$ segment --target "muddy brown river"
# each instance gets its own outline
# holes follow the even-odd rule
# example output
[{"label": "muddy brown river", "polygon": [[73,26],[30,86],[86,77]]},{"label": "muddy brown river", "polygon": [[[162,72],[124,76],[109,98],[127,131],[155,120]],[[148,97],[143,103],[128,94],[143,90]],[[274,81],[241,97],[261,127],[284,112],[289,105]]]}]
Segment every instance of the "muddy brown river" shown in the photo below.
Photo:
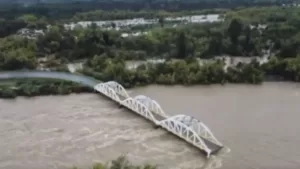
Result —
[{"label": "muddy brown river", "polygon": [[188,169],[300,169],[300,163],[300,126],[299,122],[300,116],[300,84],[292,83],[273,83],[269,82],[259,86],[243,85],[207,86],[187,87],[177,86],[173,87],[157,86],[150,86],[142,88],[137,88],[130,92],[131,97],[140,94],[149,96],[158,101],[167,114],[185,114],[194,116],[202,121],[212,130],[214,134],[226,147],[217,154],[208,159],[196,149],[162,129],[156,129],[147,121],[124,109],[120,109],[112,102],[97,94],[87,94],[63,96],[53,96],[37,97],[29,99],[20,97],[15,100],[0,100],[0,169],[63,169],[75,166],[86,168],[95,162],[105,162],[116,158],[121,155],[126,155],[133,163],[149,163],[158,164],[159,168]]}]

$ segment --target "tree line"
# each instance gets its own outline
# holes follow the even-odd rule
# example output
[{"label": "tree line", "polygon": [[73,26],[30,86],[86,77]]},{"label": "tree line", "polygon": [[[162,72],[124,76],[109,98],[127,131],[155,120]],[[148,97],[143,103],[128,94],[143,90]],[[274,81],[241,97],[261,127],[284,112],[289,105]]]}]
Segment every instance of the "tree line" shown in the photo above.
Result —
[{"label": "tree line", "polygon": [[266,80],[271,80],[270,77],[274,80],[286,80],[298,82],[300,81],[300,58],[291,58],[279,59],[275,57],[271,57],[270,61],[262,64],[255,60],[253,60],[249,63],[240,63],[234,66],[230,66],[226,69],[224,69],[224,62],[221,60],[212,61],[212,62],[201,65],[198,60],[191,58],[183,60],[170,60],[163,63],[153,63],[143,64],[134,69],[127,69],[124,60],[116,58],[114,59],[107,59],[105,55],[96,56],[86,62],[86,66],[81,73],[103,81],[107,81],[114,80],[126,87],[133,87],[139,85],[155,84],[161,84],[169,85],[180,84],[188,85],[203,84],[205,85],[210,84],[241,83],[259,84]]},{"label": "tree line", "polygon": [[79,12],[85,12],[100,9],[109,11],[117,9],[118,10],[131,10],[135,11],[142,10],[164,10],[171,11],[194,10],[205,9],[224,8],[231,9],[241,7],[269,6],[280,6],[283,4],[292,4],[298,2],[294,0],[268,0],[260,1],[246,0],[242,1],[238,0],[225,1],[213,0],[208,1],[202,0],[181,0],[177,1],[159,0],[153,0],[117,1],[109,1],[111,0],[103,1],[104,0],[97,1],[83,1],[59,3],[43,3],[41,2],[33,4],[29,6],[24,6],[24,4],[10,2],[5,4],[2,3],[0,9],[0,16],[3,16],[7,18],[13,18],[17,15],[31,13],[35,15],[43,16],[51,18],[67,18],[74,15]]},{"label": "tree line", "polygon": [[103,81],[115,80],[125,87],[133,87],[139,85],[145,85],[154,83],[159,84],[171,85],[178,84],[190,85],[201,84],[222,84],[230,82],[231,83],[243,83],[260,84],[264,79],[264,73],[259,64],[254,61],[248,64],[241,64],[231,67],[227,70],[224,69],[224,62],[220,61],[215,61],[202,65],[200,65],[198,60],[192,58],[184,60],[170,60],[163,63],[153,63],[143,64],[134,69],[127,69],[124,60],[120,59],[107,59],[105,56],[101,55],[88,60],[85,67],[81,73]]},{"label": "tree line", "polygon": [[[6,37],[25,25],[29,28],[44,28],[46,31],[46,35],[39,38],[36,42],[39,54],[44,55],[54,54],[55,55],[66,55],[61,57],[78,59],[86,57],[102,54],[105,49],[122,51],[124,55],[142,57],[159,57],[184,58],[188,56],[207,58],[226,54],[232,56],[255,56],[262,55],[262,50],[269,50],[277,56],[284,57],[295,57],[299,51],[298,47],[300,36],[297,28],[300,24],[300,10],[296,8],[287,8],[270,7],[266,8],[250,8],[227,12],[224,22],[185,25],[174,28],[171,26],[164,24],[165,20],[161,19],[158,27],[147,26],[146,34],[140,36],[124,38],[121,37],[122,32],[118,31],[108,31],[99,28],[95,25],[92,25],[88,28],[77,27],[73,30],[66,30],[62,24],[53,24],[51,29],[46,29],[47,23],[47,19],[29,15],[20,16],[17,21],[3,21],[0,27],[0,36]],[[116,12],[111,16],[105,15],[101,11],[99,15],[105,18],[127,16],[127,13]],[[78,14],[73,17],[78,17],[89,18],[98,17],[97,11],[96,14],[91,17],[87,14]],[[128,12],[137,15],[147,13],[135,12]],[[149,16],[153,15],[149,12]]]},{"label": "tree line", "polygon": [[63,81],[64,80],[46,79],[11,79],[3,81],[0,84],[0,98],[14,98],[18,96],[23,96],[28,97],[46,95],[66,95],[72,93],[94,92],[93,91],[93,89],[81,85],[73,82]]},{"label": "tree line", "polygon": [[[232,82],[237,83],[260,83],[268,76],[280,76],[289,80],[298,81],[300,63],[298,58],[300,38],[297,27],[300,23],[300,10],[296,8],[267,7],[249,8],[230,11],[226,13],[224,22],[181,25],[174,27],[162,24],[158,27],[148,29],[147,33],[136,36],[121,37],[123,31],[107,30],[92,24],[86,28],[78,26],[71,30],[66,29],[62,24],[54,24],[49,28],[45,29],[45,34],[40,36],[36,39],[30,39],[14,35],[7,36],[0,39],[0,70],[35,69],[40,65],[38,60],[45,57],[52,58],[52,62],[46,62],[47,66],[63,65],[69,62],[79,60],[86,60],[85,68],[82,72],[96,77],[101,80],[115,80],[126,86],[155,83],[166,84],[204,84]],[[227,71],[223,69],[224,65],[222,61],[199,65],[197,59],[212,59],[216,56],[228,55],[232,57],[238,56],[245,57],[260,56],[264,55],[264,51],[268,51],[273,56],[269,63],[261,65],[256,62],[229,67]],[[127,70],[125,60],[145,60],[153,58],[162,58],[168,61],[164,63],[143,65],[135,70]],[[25,15],[18,18],[18,19],[33,27],[42,23],[44,19],[29,15]]]}]

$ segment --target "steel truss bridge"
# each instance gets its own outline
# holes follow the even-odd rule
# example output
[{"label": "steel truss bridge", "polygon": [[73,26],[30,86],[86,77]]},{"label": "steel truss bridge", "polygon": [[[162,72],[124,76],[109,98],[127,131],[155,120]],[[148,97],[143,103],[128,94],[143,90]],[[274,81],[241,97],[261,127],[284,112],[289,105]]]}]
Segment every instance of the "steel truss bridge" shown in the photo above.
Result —
[{"label": "steel truss bridge", "polygon": [[69,73],[34,71],[29,72],[0,72],[0,79],[25,78],[51,78],[67,80],[75,82],[80,83],[87,86],[92,87],[99,93],[107,97],[117,103],[121,105],[154,123],[155,125],[163,128],[177,136],[196,147],[206,152],[208,158],[213,153],[217,151],[223,147],[222,143],[218,141],[211,131],[205,124],[193,117],[185,115],[180,115],[170,116],[164,112],[160,105],[154,100],[146,96],[142,95],[135,96],[134,98],[130,97],[129,95],[122,85],[114,81],[112,81],[101,83],[95,80],[85,76],[77,75]]},{"label": "steel truss bridge", "polygon": [[97,84],[94,88],[96,91],[106,96],[112,100],[138,114],[154,123],[154,124],[163,128],[177,136],[183,139],[187,142],[200,149],[205,151],[208,157],[214,152],[218,150],[223,146],[215,137],[208,127],[200,121],[190,116],[184,115],[180,115],[170,116],[166,114],[158,103],[150,98],[146,96],[142,95],[135,96],[134,98],[130,97],[129,95],[122,85],[114,81],[108,81],[110,82],[101,83]]}]

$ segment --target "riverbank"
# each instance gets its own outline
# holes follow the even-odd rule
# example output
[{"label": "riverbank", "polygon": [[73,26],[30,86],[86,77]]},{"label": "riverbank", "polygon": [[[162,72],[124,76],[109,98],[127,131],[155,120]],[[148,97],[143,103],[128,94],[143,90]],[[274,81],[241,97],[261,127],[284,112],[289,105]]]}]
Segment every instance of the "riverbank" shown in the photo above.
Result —
[{"label": "riverbank", "polygon": [[76,83],[68,81],[55,79],[36,79],[30,78],[32,79],[23,78],[25,79],[12,79],[2,80],[0,83],[0,98],[14,98],[18,96],[24,96],[29,97],[45,95],[66,95],[72,93],[89,93],[93,92],[93,89],[89,87]]},{"label": "riverbank", "polygon": [[120,59],[112,59],[101,56],[95,56],[94,58],[86,62],[81,73],[102,81],[108,81],[112,80],[116,81],[125,87],[133,87],[152,84],[175,85],[197,85],[202,84],[206,85],[213,84],[238,83],[245,84],[260,84],[265,81],[274,80],[285,80],[299,82],[300,80],[300,58],[279,59],[275,57],[271,57],[268,62],[262,63],[255,59],[248,63],[239,63],[235,65],[225,67],[225,63],[221,60],[212,61],[201,65],[197,60],[192,58],[184,60],[170,60],[160,63],[148,63],[139,65],[136,69],[129,69],[127,68],[124,60]]},{"label": "riverbank", "polygon": [[[300,76],[300,58],[290,59],[279,59],[272,57],[269,62],[261,64],[254,60],[249,63],[241,63],[235,66],[224,68],[224,62],[218,61],[200,65],[197,60],[192,59],[186,60],[171,60],[161,63],[141,65],[135,69],[127,69],[124,60],[103,58],[102,56],[95,56],[93,59],[86,62],[84,67],[79,73],[75,74],[63,72],[24,71],[0,72],[0,79],[3,83],[0,87],[0,97],[5,98],[13,98],[17,96],[32,96],[58,94],[66,94],[82,92],[92,92],[94,86],[100,82],[115,81],[119,83],[126,88],[129,88],[153,84],[168,85],[204,85],[232,83],[249,84],[260,84],[266,81],[290,81],[299,82]],[[13,84],[9,82],[13,79]]]},{"label": "riverbank", "polygon": [[127,69],[124,60],[107,59],[96,56],[93,60],[87,63],[80,73],[75,74],[63,72],[29,71],[16,71],[0,72],[0,98],[14,98],[18,96],[22,96],[57,95],[63,95],[72,93],[93,92],[93,87],[102,81],[115,81],[127,88],[142,86],[153,84],[168,85],[204,85],[232,83],[249,84],[260,84],[266,81],[299,81],[299,76],[300,62],[299,58],[280,60],[273,58],[268,62],[261,65],[256,61],[246,64],[242,64],[232,67],[228,67],[225,71],[223,62],[218,61],[201,65],[195,60],[187,60],[167,61],[163,63],[140,65],[136,70]]}]

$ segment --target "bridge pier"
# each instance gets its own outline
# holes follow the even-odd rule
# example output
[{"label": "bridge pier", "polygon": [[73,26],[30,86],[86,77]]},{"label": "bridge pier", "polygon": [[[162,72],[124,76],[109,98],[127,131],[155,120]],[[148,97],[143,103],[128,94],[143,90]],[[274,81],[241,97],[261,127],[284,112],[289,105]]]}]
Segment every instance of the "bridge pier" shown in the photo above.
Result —
[{"label": "bridge pier", "polygon": [[161,125],[155,124],[154,128],[157,129],[161,129],[163,127],[159,126]]}]

